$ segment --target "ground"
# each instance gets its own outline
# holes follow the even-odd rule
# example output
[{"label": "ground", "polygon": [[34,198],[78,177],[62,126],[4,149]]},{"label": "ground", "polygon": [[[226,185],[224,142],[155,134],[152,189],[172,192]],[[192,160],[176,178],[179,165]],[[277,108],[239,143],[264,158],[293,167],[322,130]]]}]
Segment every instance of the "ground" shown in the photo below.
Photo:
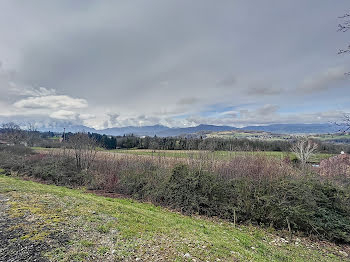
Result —
[{"label": "ground", "polygon": [[[163,157],[184,158],[189,158],[198,159],[204,156],[211,158],[209,159],[224,160],[228,160],[235,156],[246,155],[258,155],[278,158],[283,159],[288,157],[292,160],[296,158],[295,154],[290,152],[270,151],[216,151],[212,152],[193,150],[161,150],[139,149],[131,149],[127,150],[123,149],[117,149],[115,150],[110,150],[107,152],[112,152],[125,154],[144,155],[157,157],[159,156]],[[318,153],[311,156],[309,162],[314,163],[318,163],[322,160],[334,156],[334,154]]]},{"label": "ground", "polygon": [[[276,158],[283,159],[287,157],[291,160],[297,159],[296,158],[295,154],[291,152],[271,151],[217,151],[209,152],[211,151],[189,150],[163,150],[141,149],[124,149],[106,150],[101,148],[100,150],[101,152],[114,153],[120,155],[128,154],[141,156],[162,157],[177,159],[189,158],[190,159],[203,159],[201,158],[220,160],[229,160],[235,156],[250,155],[256,155],[272,157]],[[334,154],[322,153],[316,153],[310,157],[309,162],[312,163],[320,163],[321,160],[334,156]],[[31,147],[37,152],[54,152],[59,150],[55,148],[51,148]]]},{"label": "ground", "polygon": [[190,217],[146,203],[141,203],[128,199],[113,199],[88,193],[83,189],[79,190],[41,184],[0,175],[0,261],[349,261],[350,247],[294,236],[290,238],[286,233],[250,226],[236,226],[227,221],[198,217]]},{"label": "ground", "polygon": [[[48,261],[41,256],[41,252],[47,250],[47,245],[44,243],[37,243],[19,239],[18,238],[24,233],[21,229],[13,229],[17,225],[23,222],[19,219],[15,219],[10,217],[7,213],[8,209],[8,205],[5,204],[10,199],[0,194],[0,257],[0,261]],[[16,241],[11,241],[14,239],[18,239]]]}]

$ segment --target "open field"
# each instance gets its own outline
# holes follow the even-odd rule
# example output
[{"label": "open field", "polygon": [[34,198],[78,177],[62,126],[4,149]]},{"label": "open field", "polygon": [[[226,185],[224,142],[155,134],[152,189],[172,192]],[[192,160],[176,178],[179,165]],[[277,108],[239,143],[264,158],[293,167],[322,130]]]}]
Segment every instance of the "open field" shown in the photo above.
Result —
[{"label": "open field", "polygon": [[[270,151],[213,151],[213,152],[194,150],[162,150],[140,149],[125,149],[105,150],[100,147],[99,151],[121,154],[129,154],[141,156],[165,157],[178,158],[189,158],[194,159],[207,158],[217,160],[229,160],[233,157],[239,155],[258,155],[269,156],[278,158],[283,159],[288,157],[292,160],[296,159],[295,154],[290,152]],[[317,153],[310,158],[310,163],[318,163],[322,160],[335,155],[333,154]],[[34,150],[39,151],[47,151],[58,150],[53,148],[47,148],[33,147]]]},{"label": "open field", "polygon": [[228,139],[243,138],[259,140],[275,141],[279,141],[288,140],[295,138],[295,135],[281,134],[276,134],[268,132],[258,131],[243,131],[231,130],[233,131],[228,131],[212,132],[206,135],[207,138],[221,138]]},{"label": "open field", "polygon": [[[16,245],[27,246],[34,246],[42,252],[42,256],[47,258],[51,261],[185,261],[344,261],[348,247],[322,242],[312,242],[306,239],[295,237],[291,240],[277,236],[272,230],[269,231],[250,226],[242,226],[234,227],[232,223],[223,221],[184,216],[147,203],[140,203],[127,199],[113,199],[86,193],[82,190],[74,190],[61,187],[45,185],[0,175],[0,197],[1,213],[1,221],[10,220],[16,220],[16,225],[0,223],[1,230],[12,239],[1,239],[0,257],[6,258],[17,253],[6,249]],[[45,248],[40,249],[42,244]]]},{"label": "open field", "polygon": [[[205,156],[206,157],[213,158],[216,160],[228,160],[233,157],[239,155],[261,155],[274,157],[279,158],[284,158],[288,157],[292,160],[296,158],[294,154],[289,152],[267,151],[256,151],[252,152],[240,151],[216,151],[212,152],[200,151],[173,150],[150,150],[132,149],[128,150],[119,149],[115,150],[110,150],[109,152],[121,153],[126,154],[144,155],[151,156],[159,156],[179,158],[192,158],[197,159]],[[333,154],[315,154],[310,160],[311,163],[318,163],[322,160],[333,156]]]},{"label": "open field", "polygon": [[342,140],[350,140],[350,134],[346,133],[337,133],[335,134],[325,134],[313,136],[312,137],[319,140],[327,142],[327,141]]}]

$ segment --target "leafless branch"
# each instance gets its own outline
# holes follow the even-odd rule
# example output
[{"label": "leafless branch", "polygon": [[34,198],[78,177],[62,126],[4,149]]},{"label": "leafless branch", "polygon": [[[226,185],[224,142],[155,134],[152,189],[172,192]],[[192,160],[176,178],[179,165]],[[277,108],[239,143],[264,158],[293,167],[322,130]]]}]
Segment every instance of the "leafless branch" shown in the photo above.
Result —
[{"label": "leafless branch", "polygon": [[342,16],[338,17],[340,19],[341,19],[345,18],[350,17],[350,14],[347,13]]},{"label": "leafless branch", "polygon": [[299,139],[292,147],[292,152],[295,153],[295,154],[300,161],[303,167],[304,167],[307,162],[313,154],[314,154],[318,147],[318,144],[311,140],[305,139]]},{"label": "leafless branch", "polygon": [[[338,24],[338,32],[347,32],[350,28],[350,13],[347,13],[342,16],[338,17],[338,18],[343,20],[342,22]],[[345,54],[350,53],[350,45],[346,48],[348,49],[340,49],[338,52],[339,56],[341,54]],[[346,75],[350,75],[350,72],[348,72],[344,74]]]},{"label": "leafless branch", "polygon": [[68,143],[69,147],[73,149],[76,162],[76,166],[79,171],[82,170],[89,170],[91,166],[95,159],[97,152],[97,143],[95,139],[91,138],[88,134],[84,133],[77,133],[72,136],[69,139]]},{"label": "leafless branch", "polygon": [[[350,114],[345,114],[343,117],[342,121],[340,122],[335,122],[334,124],[340,127],[339,132],[348,132],[350,129]],[[350,73],[349,74],[350,76]]]}]

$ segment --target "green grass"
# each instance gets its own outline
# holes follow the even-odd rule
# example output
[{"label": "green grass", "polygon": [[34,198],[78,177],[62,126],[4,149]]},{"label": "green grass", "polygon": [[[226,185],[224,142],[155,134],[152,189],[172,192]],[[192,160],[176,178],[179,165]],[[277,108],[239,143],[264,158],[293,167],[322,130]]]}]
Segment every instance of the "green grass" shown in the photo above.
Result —
[{"label": "green grass", "polygon": [[[306,239],[294,239],[286,243],[271,230],[266,230],[251,226],[242,226],[234,227],[232,223],[219,220],[213,220],[196,217],[189,217],[146,203],[141,203],[127,199],[113,199],[86,193],[82,190],[76,190],[49,185],[44,185],[29,181],[25,181],[0,175],[0,193],[9,198],[9,214],[14,217],[30,217],[31,225],[23,225],[25,233],[24,237],[32,241],[48,241],[53,232],[64,232],[69,235],[68,245],[56,245],[55,249],[45,254],[51,261],[135,261],[137,257],[144,261],[198,261],[342,261],[338,253],[339,247],[333,244],[325,244],[319,245]],[[183,257],[187,252],[191,258]]]},{"label": "green grass", "polygon": [[275,134],[267,132],[251,131],[240,132],[238,131],[222,131],[218,132],[213,132],[206,135],[206,137],[211,138],[220,138],[227,139],[240,138],[244,138],[256,140],[273,141],[282,141],[286,139],[291,139],[292,137],[291,135],[283,134]]},{"label": "green grass", "polygon": [[[191,158],[198,159],[204,156],[211,159],[220,160],[228,160],[233,157],[239,155],[261,155],[274,157],[279,158],[284,158],[288,156],[291,160],[296,159],[295,154],[290,152],[270,151],[217,151],[211,152],[195,150],[162,150],[140,149],[123,149],[107,150],[102,148],[98,148],[98,151],[110,152],[117,153],[130,154],[144,156],[165,157],[182,158]],[[335,155],[333,154],[317,153],[310,158],[309,163],[318,163],[323,160]],[[57,148],[50,148],[32,147],[33,150],[57,150]]]},{"label": "green grass", "polygon": [[57,148],[52,148],[38,147],[31,147],[31,149],[36,150],[57,150]]},{"label": "green grass", "polygon": [[313,138],[323,141],[328,141],[344,139],[350,139],[350,134],[325,134],[321,135],[313,136]]},{"label": "green grass", "polygon": [[[290,152],[268,151],[247,151],[249,152],[243,151],[218,151],[210,152],[183,150],[146,150],[134,149],[128,150],[119,149],[115,150],[111,150],[112,152],[121,153],[140,155],[155,156],[159,156],[181,158],[199,158],[203,154],[207,154],[208,158],[213,158],[219,160],[228,160],[233,157],[239,155],[261,155],[274,157],[279,158],[284,158],[288,156],[291,160],[296,158],[295,154]],[[311,157],[310,162],[315,163],[319,163],[323,159],[329,158],[334,154],[322,154],[318,153]]]}]

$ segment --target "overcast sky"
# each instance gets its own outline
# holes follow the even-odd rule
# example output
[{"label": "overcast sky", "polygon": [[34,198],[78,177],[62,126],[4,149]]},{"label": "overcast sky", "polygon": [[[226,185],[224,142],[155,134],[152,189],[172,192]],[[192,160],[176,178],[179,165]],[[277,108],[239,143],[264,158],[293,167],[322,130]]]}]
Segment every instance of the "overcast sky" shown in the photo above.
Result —
[{"label": "overcast sky", "polygon": [[199,124],[209,124],[239,126],[275,123],[324,123],[341,119],[344,112],[350,112],[350,77],[343,74],[350,70],[350,55],[337,55],[337,50],[347,47],[350,41],[350,33],[337,33],[337,25],[342,21],[338,17],[350,10],[349,0],[263,0],[224,0],[220,1],[204,0],[144,0],[140,1],[68,0],[35,1],[1,0],[0,8],[0,121],[35,122],[41,125],[50,125],[64,122],[84,125],[100,129],[115,126],[163,124],[169,126],[191,126]]}]

